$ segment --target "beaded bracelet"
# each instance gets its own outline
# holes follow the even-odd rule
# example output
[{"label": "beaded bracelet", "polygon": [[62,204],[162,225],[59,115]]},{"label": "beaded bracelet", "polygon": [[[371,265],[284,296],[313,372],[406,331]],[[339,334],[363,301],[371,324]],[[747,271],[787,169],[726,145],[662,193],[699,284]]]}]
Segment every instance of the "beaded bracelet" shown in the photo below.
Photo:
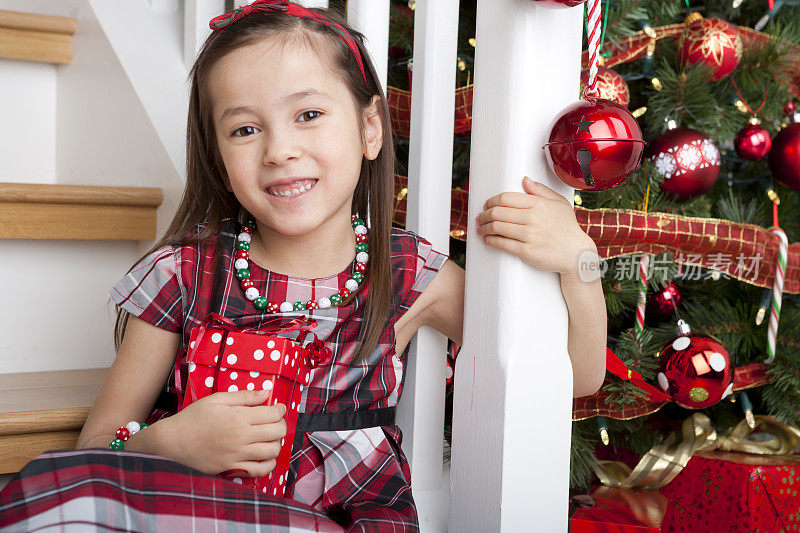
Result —
[{"label": "beaded bracelet", "polygon": [[109,446],[109,449],[116,450],[124,450],[124,441],[127,441],[130,437],[148,426],[148,424],[140,424],[136,421],[132,421],[116,430],[116,438],[112,440]]}]

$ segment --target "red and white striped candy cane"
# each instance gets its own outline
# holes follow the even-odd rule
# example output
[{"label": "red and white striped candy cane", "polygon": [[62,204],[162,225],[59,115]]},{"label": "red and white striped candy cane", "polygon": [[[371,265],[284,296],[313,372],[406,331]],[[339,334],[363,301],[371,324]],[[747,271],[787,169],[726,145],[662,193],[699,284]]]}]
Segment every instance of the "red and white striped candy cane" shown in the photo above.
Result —
[{"label": "red and white striped candy cane", "polygon": [[776,353],[776,341],[778,325],[780,314],[784,281],[788,251],[788,240],[784,231],[778,227],[772,227],[768,231],[779,239],[779,249],[777,265],[773,289],[770,317],[768,328],[768,344],[767,348],[768,356],[764,363],[773,363]]},{"label": "red and white striped candy cane", "polygon": [[601,0],[588,0],[588,30],[589,74],[585,97],[598,97],[599,93],[597,86],[597,75],[599,66],[600,54],[601,22]]},{"label": "red and white striped candy cane", "polygon": [[635,328],[637,333],[641,332],[644,328],[645,309],[647,289],[647,277],[649,266],[649,254],[642,254],[639,263],[639,278],[638,282],[639,288],[639,293],[636,312],[636,319]]}]

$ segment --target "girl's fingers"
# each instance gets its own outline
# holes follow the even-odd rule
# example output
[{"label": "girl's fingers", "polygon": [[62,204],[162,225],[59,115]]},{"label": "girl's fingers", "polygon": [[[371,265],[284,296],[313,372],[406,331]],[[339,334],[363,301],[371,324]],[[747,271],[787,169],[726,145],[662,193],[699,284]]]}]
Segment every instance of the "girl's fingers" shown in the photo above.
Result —
[{"label": "girl's fingers", "polygon": [[504,192],[488,199],[483,206],[484,210],[488,209],[495,206],[502,206],[516,208],[528,208],[533,207],[534,203],[535,197],[526,193],[520,192]]},{"label": "girl's fingers", "polygon": [[529,178],[525,177],[523,181],[523,187],[526,192],[532,195],[540,196],[551,199],[556,200],[564,199],[564,197],[541,182],[535,182]]},{"label": "girl's fingers", "polygon": [[242,458],[246,461],[256,461],[260,462],[264,461],[273,460],[277,458],[280,452],[280,440],[275,441],[263,442],[257,442],[246,445],[242,450],[243,455]]},{"label": "girl's fingers", "polygon": [[476,225],[482,225],[495,220],[509,222],[516,224],[525,224],[530,223],[530,212],[526,209],[515,208],[500,206],[495,206],[486,211],[480,212],[476,218]]},{"label": "girl's fingers", "polygon": [[234,465],[234,469],[239,469],[247,472],[247,475],[242,474],[242,477],[262,477],[267,475],[276,467],[276,460],[274,459],[264,461],[240,461]]},{"label": "girl's fingers", "polygon": [[287,427],[285,421],[280,421],[276,423],[256,425],[251,426],[251,430],[249,434],[249,442],[261,442],[278,441],[286,436],[287,432]]},{"label": "girl's fingers", "polygon": [[526,241],[530,236],[529,227],[523,224],[517,224],[500,221],[493,221],[478,227],[479,234],[485,237],[496,236],[504,237],[520,241]]},{"label": "girl's fingers", "polygon": [[257,406],[247,407],[248,422],[253,425],[275,423],[281,420],[286,412],[284,404],[276,404],[278,405],[262,406]]},{"label": "girl's fingers", "polygon": [[524,256],[525,247],[525,243],[520,241],[496,235],[490,235],[485,237],[484,242],[488,245],[521,258]]}]

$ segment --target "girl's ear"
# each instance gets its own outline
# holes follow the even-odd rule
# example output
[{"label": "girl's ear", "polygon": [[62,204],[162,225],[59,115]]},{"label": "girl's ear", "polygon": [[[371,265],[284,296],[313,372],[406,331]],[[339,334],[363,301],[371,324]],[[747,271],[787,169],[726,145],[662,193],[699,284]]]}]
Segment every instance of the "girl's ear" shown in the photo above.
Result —
[{"label": "girl's ear", "polygon": [[364,155],[368,160],[372,160],[376,159],[381,149],[383,140],[383,125],[380,110],[381,101],[379,95],[374,95],[371,100],[370,103],[364,111],[362,120],[363,124]]}]

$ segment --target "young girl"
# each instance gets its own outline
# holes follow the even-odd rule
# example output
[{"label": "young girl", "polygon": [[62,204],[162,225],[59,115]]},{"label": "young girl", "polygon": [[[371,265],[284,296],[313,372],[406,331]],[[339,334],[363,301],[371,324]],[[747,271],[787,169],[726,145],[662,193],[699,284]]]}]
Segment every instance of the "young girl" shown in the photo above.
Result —
[{"label": "young girl", "polygon": [[[393,414],[402,390],[407,343],[421,326],[429,325],[460,344],[462,338],[464,271],[412,232],[391,227],[394,156],[388,106],[360,36],[330,11],[308,10],[281,0],[261,0],[211,21],[214,30],[192,68],[187,138],[187,183],[182,201],[166,234],[109,292],[119,309],[116,333],[118,353],[81,433],[77,447],[94,451],[48,452],[30,463],[0,495],[0,520],[23,530],[71,522],[141,530],[207,528],[211,520],[325,531],[341,529],[417,531],[417,517],[410,489],[410,474]],[[316,368],[303,392],[285,499],[259,493],[214,475],[238,469],[243,477],[261,477],[272,471],[286,430],[284,405],[263,406],[261,387],[213,393],[177,411],[191,370],[185,361],[190,334],[211,312],[225,316],[241,328],[257,327],[268,319],[306,315],[318,322],[314,332],[332,352],[332,358]],[[489,199],[476,224],[486,243],[508,251],[535,266],[560,273],[570,318],[569,350],[574,370],[576,396],[594,393],[604,376],[605,312],[599,281],[585,283],[577,280],[577,255],[595,245],[578,227],[570,204],[554,191],[525,178],[524,193],[506,193]],[[108,451],[116,429],[130,421],[148,423],[124,443],[124,451]]]}]

